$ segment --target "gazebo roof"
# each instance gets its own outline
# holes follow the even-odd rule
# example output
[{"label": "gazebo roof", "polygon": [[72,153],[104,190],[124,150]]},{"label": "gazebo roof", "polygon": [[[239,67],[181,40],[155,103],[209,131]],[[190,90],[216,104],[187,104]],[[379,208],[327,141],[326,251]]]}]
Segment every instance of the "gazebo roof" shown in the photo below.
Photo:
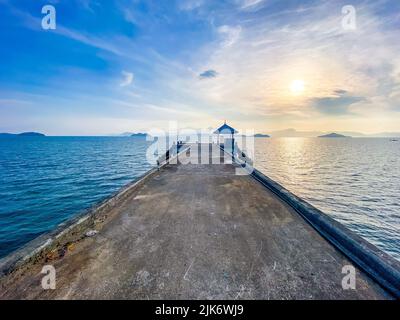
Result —
[{"label": "gazebo roof", "polygon": [[239,132],[230,126],[226,124],[226,121],[223,125],[215,131],[214,130],[214,134],[234,134]]}]

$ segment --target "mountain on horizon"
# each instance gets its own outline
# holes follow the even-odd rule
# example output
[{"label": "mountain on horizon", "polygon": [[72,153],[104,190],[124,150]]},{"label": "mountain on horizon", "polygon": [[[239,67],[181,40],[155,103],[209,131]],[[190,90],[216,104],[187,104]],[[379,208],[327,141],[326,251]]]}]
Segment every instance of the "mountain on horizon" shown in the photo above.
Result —
[{"label": "mountain on horizon", "polygon": [[128,137],[144,137],[148,134],[147,133],[137,132],[138,133],[132,132],[125,132],[123,133],[114,135],[112,136]]},{"label": "mountain on horizon", "polygon": [[129,136],[133,137],[146,137],[147,135],[147,133],[134,133]]},{"label": "mountain on horizon", "polygon": [[0,133],[0,137],[14,137],[12,136],[19,137],[44,137],[45,135],[41,133],[35,132],[23,132],[21,133],[16,133],[18,134],[10,133]]},{"label": "mountain on horizon", "polygon": [[[287,129],[269,132],[271,137],[317,137],[329,134],[332,132],[312,131],[298,131],[292,128]],[[361,137],[370,138],[374,137],[387,138],[395,138],[400,137],[400,132],[386,132],[370,134],[366,134],[358,132],[346,131],[336,131],[336,135],[337,134],[349,137]]]},{"label": "mountain on horizon", "polygon": [[296,131],[298,130],[291,128],[289,128],[287,129],[275,131],[270,132],[271,137],[315,137],[324,134],[323,132],[315,131]]},{"label": "mountain on horizon", "polygon": [[118,135],[119,136],[130,136],[135,133],[132,132],[125,132]]},{"label": "mountain on horizon", "polygon": [[341,134],[333,133],[330,133],[328,134],[323,135],[317,137],[319,138],[349,138],[349,136],[346,136]]},{"label": "mountain on horizon", "polygon": [[[299,131],[293,128],[286,129],[273,131],[266,133],[260,133],[254,134],[254,137],[271,137],[275,138],[282,137],[317,137],[325,135],[332,133],[333,132],[313,131]],[[362,137],[369,138],[367,137],[392,138],[400,138],[400,132],[384,132],[371,134],[367,134],[359,132],[347,131],[335,131],[336,134],[341,135],[348,137]],[[124,133],[113,135],[116,136],[124,136],[128,137],[135,136],[145,136],[148,134],[144,132],[124,132]]]}]

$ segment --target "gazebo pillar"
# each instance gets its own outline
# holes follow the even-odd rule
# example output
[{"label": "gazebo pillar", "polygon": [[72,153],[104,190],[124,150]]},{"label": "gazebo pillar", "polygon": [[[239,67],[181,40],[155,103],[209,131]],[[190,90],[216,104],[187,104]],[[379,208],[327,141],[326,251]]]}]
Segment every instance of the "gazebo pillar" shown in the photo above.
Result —
[{"label": "gazebo pillar", "polygon": [[234,134],[239,132],[225,123],[227,122],[225,121],[224,125],[221,126],[221,127],[214,131],[214,134],[217,134],[218,142],[219,145],[220,143],[220,134],[229,134],[231,135],[231,139],[232,161],[234,157]]}]

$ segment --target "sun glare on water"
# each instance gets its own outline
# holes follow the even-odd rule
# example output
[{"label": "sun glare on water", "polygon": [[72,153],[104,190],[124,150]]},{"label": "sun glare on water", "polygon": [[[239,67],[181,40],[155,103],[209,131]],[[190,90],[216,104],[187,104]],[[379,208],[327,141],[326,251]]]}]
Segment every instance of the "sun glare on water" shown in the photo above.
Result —
[{"label": "sun glare on water", "polygon": [[305,89],[305,84],[303,80],[293,80],[290,85],[290,89],[291,93],[295,95],[299,95],[303,93]]}]

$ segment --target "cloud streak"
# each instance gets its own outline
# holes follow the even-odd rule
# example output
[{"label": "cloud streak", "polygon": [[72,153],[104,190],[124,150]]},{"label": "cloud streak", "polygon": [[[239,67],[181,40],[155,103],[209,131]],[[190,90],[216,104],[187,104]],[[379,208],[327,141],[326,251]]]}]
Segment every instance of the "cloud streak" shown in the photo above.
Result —
[{"label": "cloud streak", "polygon": [[134,78],[134,74],[130,72],[124,71],[122,71],[123,80],[122,81],[120,84],[121,87],[125,87],[131,85],[133,82]]},{"label": "cloud streak", "polygon": [[248,9],[257,7],[265,1],[263,0],[243,0],[242,2],[241,9]]}]

